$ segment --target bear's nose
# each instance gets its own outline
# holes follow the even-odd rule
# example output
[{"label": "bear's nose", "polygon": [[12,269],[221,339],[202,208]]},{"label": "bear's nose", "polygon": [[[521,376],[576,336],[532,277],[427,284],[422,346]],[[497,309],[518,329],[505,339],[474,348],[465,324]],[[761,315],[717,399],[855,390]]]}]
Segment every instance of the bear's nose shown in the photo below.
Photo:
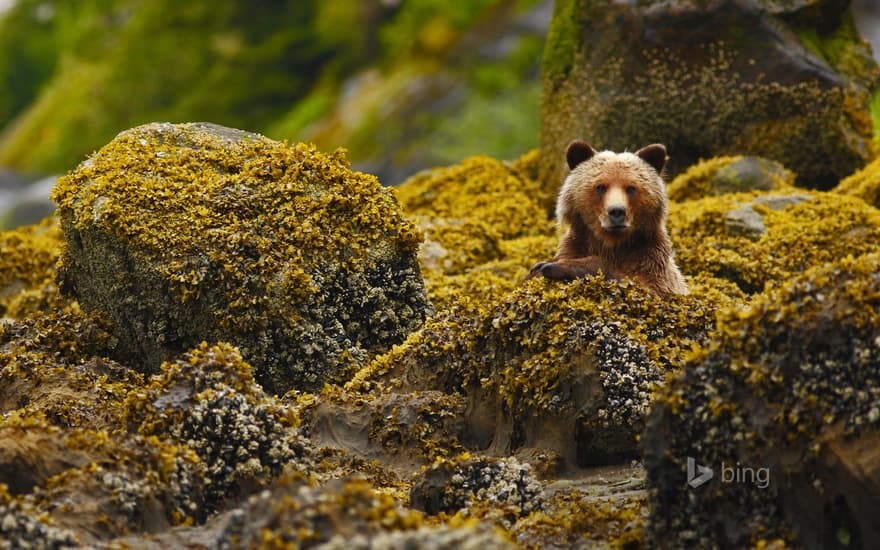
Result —
[{"label": "bear's nose", "polygon": [[625,222],[626,216],[626,208],[622,206],[612,206],[607,209],[608,216],[611,222],[616,225],[621,225]]}]

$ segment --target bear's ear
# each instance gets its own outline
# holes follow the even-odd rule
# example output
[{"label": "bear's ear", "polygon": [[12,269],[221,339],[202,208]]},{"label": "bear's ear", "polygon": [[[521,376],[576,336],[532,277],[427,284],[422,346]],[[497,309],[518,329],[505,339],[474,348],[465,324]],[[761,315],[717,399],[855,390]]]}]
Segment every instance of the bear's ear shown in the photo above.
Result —
[{"label": "bear's ear", "polygon": [[658,173],[661,173],[667,161],[667,151],[664,145],[660,144],[651,144],[637,151],[636,155],[653,167]]},{"label": "bear's ear", "polygon": [[577,140],[572,142],[567,146],[566,153],[566,157],[569,168],[573,169],[577,166],[593,157],[597,152],[589,145],[582,141]]}]

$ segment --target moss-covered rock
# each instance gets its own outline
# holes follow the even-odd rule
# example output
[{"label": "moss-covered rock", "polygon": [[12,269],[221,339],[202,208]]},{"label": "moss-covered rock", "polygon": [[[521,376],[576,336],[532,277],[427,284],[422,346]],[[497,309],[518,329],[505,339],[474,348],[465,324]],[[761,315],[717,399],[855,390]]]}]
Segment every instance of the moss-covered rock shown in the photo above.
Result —
[{"label": "moss-covered rock", "polygon": [[[779,284],[812,266],[876,250],[880,247],[880,212],[858,199],[827,192],[815,192],[808,196],[800,191],[793,194],[767,193],[729,194],[697,200],[671,204],[668,225],[671,238],[676,248],[676,261],[685,274],[699,279],[714,278],[727,280],[737,285],[741,291],[750,294],[762,291],[766,284]],[[745,207],[758,217],[759,227],[743,225],[742,214]]]},{"label": "moss-covered rock", "polygon": [[468,399],[467,430],[462,437],[471,447],[505,454],[528,448],[542,448],[558,453],[569,467],[603,463],[634,455],[637,434],[641,431],[655,388],[663,384],[666,372],[677,368],[690,348],[703,344],[714,319],[714,306],[702,297],[655,297],[631,281],[609,282],[599,277],[556,285],[545,281],[532,281],[494,303],[467,302],[429,320],[423,329],[361,371],[347,386],[354,391],[374,391],[377,385],[397,391],[436,390],[465,395]]},{"label": "moss-covered rock", "polygon": [[788,189],[795,184],[795,175],[777,162],[759,157],[721,156],[697,163],[671,181],[667,187],[667,195],[671,201],[683,201],[734,192],[764,191]]},{"label": "moss-covered rock", "polygon": [[[880,533],[875,519],[880,513],[876,496],[880,490],[880,457],[877,452],[880,428],[880,255],[875,253],[814,268],[780,288],[757,297],[748,309],[725,312],[711,343],[692,357],[680,376],[662,393],[651,415],[643,442],[651,502],[647,539],[660,547],[755,547],[777,539],[811,548],[870,548],[880,544]],[[687,473],[690,462],[714,470],[714,479],[697,479]]]},{"label": "moss-covered rock", "polygon": [[[19,479],[28,483],[16,485],[17,517],[10,527],[29,522],[37,526],[41,524],[59,529],[80,544],[95,544],[134,531],[156,531],[204,517],[201,495],[203,486],[198,457],[186,447],[164,444],[155,438],[119,436],[107,431],[75,428],[62,429],[52,425],[40,413],[14,413],[3,416],[0,426],[3,441],[20,442],[21,446],[5,444],[0,457],[0,469],[5,479]],[[23,548],[38,534],[11,532],[12,548]]]},{"label": "moss-covered rock", "polygon": [[543,184],[552,191],[560,184],[564,173],[563,152],[570,139],[585,139],[596,147],[632,151],[649,143],[664,142],[671,154],[668,168],[673,176],[699,159],[720,155],[755,155],[775,160],[797,173],[800,185],[828,189],[870,159],[873,133],[869,104],[880,74],[866,44],[858,36],[845,3],[828,0],[817,1],[823,17],[814,17],[794,3],[767,0],[675,3],[652,0],[634,3],[605,0],[567,0],[557,2],[544,54],[541,143]]},{"label": "moss-covered rock", "polygon": [[834,190],[843,194],[859,197],[869,204],[880,209],[880,159],[877,159],[858,171],[842,180]]},{"label": "moss-covered rock", "polygon": [[351,172],[341,151],[327,156],[304,144],[286,145],[244,132],[207,124],[152,124],[126,131],[58,182],[53,195],[59,206],[65,240],[60,276],[67,290],[87,309],[107,315],[119,343],[114,355],[124,363],[154,373],[162,361],[206,341],[228,341],[241,348],[244,358],[255,367],[257,380],[270,392],[281,392],[293,387],[317,389],[326,382],[343,380],[374,353],[400,341],[420,324],[429,309],[416,258],[420,234],[402,215],[393,195],[372,176]]},{"label": "moss-covered rock", "polygon": [[170,438],[173,443],[186,446],[194,451],[203,465],[206,484],[204,495],[208,511],[217,511],[228,501],[237,501],[242,495],[269,484],[285,464],[296,457],[296,444],[292,429],[299,421],[290,410],[265,395],[254,379],[251,366],[244,362],[237,350],[227,344],[203,345],[185,354],[180,359],[162,365],[161,372],[148,386],[131,392],[126,402],[125,418],[129,426],[142,435]]}]

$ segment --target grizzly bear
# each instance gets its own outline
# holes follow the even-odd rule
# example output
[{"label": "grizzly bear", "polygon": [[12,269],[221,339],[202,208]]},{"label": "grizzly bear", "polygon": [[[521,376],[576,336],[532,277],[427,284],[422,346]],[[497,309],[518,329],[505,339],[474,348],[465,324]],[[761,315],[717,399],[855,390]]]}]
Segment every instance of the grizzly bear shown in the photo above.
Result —
[{"label": "grizzly bear", "polygon": [[635,153],[597,152],[583,141],[574,141],[567,147],[566,158],[570,171],[563,184],[558,197],[556,211],[558,222],[569,225],[552,260],[535,264],[527,277],[543,276],[550,279],[567,280],[596,274],[600,269],[607,278],[632,278],[645,287],[657,293],[688,294],[684,279],[674,261],[671,243],[665,227],[668,205],[662,173],[667,159],[666,147],[661,144],[648,145]]}]

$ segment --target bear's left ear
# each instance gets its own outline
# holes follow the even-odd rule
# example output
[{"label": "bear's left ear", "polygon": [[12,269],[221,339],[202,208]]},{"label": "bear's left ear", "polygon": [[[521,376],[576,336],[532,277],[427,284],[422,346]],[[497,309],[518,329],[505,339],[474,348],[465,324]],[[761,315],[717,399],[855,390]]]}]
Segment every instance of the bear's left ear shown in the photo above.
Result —
[{"label": "bear's left ear", "polygon": [[636,155],[653,167],[658,173],[661,173],[667,161],[667,151],[664,145],[660,144],[651,144],[637,151]]},{"label": "bear's left ear", "polygon": [[588,160],[594,156],[597,152],[589,145],[583,141],[575,140],[568,144],[566,151],[566,158],[568,166],[572,170],[580,164]]}]

